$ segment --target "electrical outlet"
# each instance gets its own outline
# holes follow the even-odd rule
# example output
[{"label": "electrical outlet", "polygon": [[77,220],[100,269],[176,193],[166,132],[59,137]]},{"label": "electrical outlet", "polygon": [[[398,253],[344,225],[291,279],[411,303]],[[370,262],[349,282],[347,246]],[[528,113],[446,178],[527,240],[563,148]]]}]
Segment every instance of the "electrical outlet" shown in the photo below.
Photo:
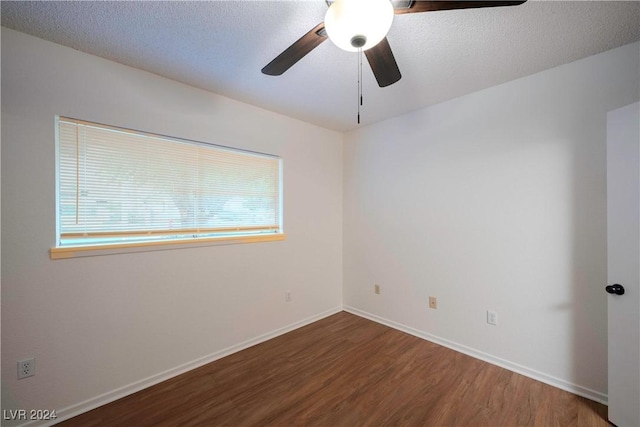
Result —
[{"label": "electrical outlet", "polygon": [[497,313],[495,311],[487,310],[487,323],[491,325],[497,325],[498,317]]},{"label": "electrical outlet", "polygon": [[31,358],[27,359],[21,360],[17,362],[18,375],[18,379],[23,379],[35,375],[35,358]]},{"label": "electrical outlet", "polygon": [[437,309],[437,298],[435,297],[429,296],[429,307],[432,309]]},{"label": "electrical outlet", "polygon": [[375,294],[379,294],[381,293],[380,286],[381,285],[375,284],[374,287],[374,292]]},{"label": "electrical outlet", "polygon": [[287,291],[285,295],[285,301],[287,302],[291,302],[292,298],[291,293],[290,291]]}]

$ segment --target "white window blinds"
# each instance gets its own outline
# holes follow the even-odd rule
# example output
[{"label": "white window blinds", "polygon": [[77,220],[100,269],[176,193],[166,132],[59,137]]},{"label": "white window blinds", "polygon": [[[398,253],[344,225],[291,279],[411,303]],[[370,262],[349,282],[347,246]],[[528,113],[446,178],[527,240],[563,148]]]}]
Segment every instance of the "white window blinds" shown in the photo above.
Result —
[{"label": "white window blinds", "polygon": [[278,157],[144,133],[65,118],[58,119],[58,215],[59,247],[67,246],[231,236],[270,233],[281,233],[281,161]]}]

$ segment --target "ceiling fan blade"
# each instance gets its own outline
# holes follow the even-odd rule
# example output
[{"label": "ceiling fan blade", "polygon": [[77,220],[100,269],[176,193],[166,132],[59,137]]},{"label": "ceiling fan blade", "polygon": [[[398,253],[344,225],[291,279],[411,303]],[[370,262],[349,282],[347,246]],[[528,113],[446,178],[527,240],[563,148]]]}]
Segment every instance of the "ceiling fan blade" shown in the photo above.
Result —
[{"label": "ceiling fan blade", "polygon": [[264,74],[275,76],[282,74],[320,44],[327,39],[326,32],[324,28],[324,23],[320,23],[304,35],[285,50],[268,64],[260,71]]},{"label": "ceiling fan blade", "polygon": [[386,36],[380,43],[364,52],[380,87],[386,87],[400,80],[401,74],[389,44]]},{"label": "ceiling fan blade", "polygon": [[508,6],[513,6],[523,4],[527,0],[503,0],[485,1],[481,0],[475,1],[428,1],[424,0],[406,1],[394,1],[395,14],[415,13],[458,9],[478,8]]}]

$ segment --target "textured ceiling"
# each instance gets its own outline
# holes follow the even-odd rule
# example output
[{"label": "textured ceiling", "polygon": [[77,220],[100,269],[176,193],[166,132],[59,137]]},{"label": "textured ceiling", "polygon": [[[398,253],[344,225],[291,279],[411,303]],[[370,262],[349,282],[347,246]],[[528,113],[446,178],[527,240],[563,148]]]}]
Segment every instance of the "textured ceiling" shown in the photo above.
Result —
[{"label": "textured ceiling", "polygon": [[[177,1],[138,1],[26,2],[1,1],[1,13],[3,26],[166,77],[328,128],[344,131],[356,128],[357,94],[357,54],[341,51],[329,41],[322,44],[280,77],[263,76],[260,69],[302,35],[323,20],[327,7],[324,0],[303,1],[217,1],[199,2]],[[530,0],[521,6],[396,15],[388,38],[403,76],[399,83],[380,89],[365,60],[363,82],[364,104],[361,111],[362,124],[372,123],[598,53],[640,39],[640,1],[546,1]]]}]

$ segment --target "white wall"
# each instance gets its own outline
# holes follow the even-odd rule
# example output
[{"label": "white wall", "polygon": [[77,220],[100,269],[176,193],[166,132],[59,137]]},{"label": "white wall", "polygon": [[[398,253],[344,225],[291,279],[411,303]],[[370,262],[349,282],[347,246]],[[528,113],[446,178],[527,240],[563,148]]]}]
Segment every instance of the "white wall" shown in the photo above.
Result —
[{"label": "white wall", "polygon": [[[10,30],[2,30],[2,409],[68,409],[58,415],[70,414],[215,357],[250,340],[259,339],[339,310],[342,302],[342,134],[311,125]],[[54,168],[54,118],[56,114],[146,131],[281,155],[284,162],[284,215],[287,241],[114,255],[51,261],[47,252],[55,241]],[[36,357],[36,376],[16,381],[16,360],[31,356]],[[293,302],[285,303],[285,291],[292,291]]]},{"label": "white wall", "polygon": [[[344,171],[344,298],[345,308],[597,400],[606,401],[607,385],[606,239],[606,199],[605,172],[606,112],[639,100],[639,47],[636,43],[351,132],[345,138]],[[498,326],[486,324],[487,309],[498,311]],[[428,309],[428,296],[438,297],[438,309]],[[374,283],[381,284],[381,295],[374,295]]]}]

